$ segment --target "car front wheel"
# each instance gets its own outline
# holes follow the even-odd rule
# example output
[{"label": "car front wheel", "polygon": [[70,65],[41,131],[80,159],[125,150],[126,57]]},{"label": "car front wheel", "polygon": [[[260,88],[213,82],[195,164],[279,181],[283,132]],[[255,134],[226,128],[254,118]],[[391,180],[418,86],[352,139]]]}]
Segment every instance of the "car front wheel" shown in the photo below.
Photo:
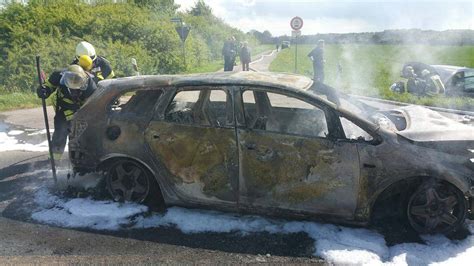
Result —
[{"label": "car front wheel", "polygon": [[418,232],[424,234],[429,234],[440,233],[447,234],[460,228],[464,223],[467,213],[467,202],[461,191],[449,183],[438,181],[430,181],[421,185],[411,196],[408,203],[407,212],[408,221],[413,228]]}]

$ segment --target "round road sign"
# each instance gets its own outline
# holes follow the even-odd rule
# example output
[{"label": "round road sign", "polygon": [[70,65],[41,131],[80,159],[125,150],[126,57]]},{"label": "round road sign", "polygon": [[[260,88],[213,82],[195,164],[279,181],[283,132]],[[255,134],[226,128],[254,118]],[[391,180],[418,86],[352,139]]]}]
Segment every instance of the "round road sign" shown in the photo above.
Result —
[{"label": "round road sign", "polygon": [[303,19],[297,16],[293,18],[292,18],[290,22],[291,28],[294,30],[300,30],[302,28],[303,24]]}]

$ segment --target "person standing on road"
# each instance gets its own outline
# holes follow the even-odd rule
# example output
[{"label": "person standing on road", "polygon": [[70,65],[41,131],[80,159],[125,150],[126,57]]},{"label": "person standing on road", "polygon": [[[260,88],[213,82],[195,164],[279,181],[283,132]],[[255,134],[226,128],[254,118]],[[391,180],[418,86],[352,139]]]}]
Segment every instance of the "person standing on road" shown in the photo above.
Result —
[{"label": "person standing on road", "polygon": [[[76,56],[71,64],[77,64],[83,67],[83,69],[89,72],[94,75],[94,80],[96,83],[101,80],[113,78],[115,75],[110,63],[108,60],[101,56],[96,55],[96,51],[92,44],[82,41],[76,46]],[[80,57],[84,55],[88,56],[92,61],[92,65],[88,65],[84,64],[80,61]],[[88,69],[84,66],[90,67],[90,69]]]},{"label": "person standing on road", "polygon": [[314,81],[318,81],[319,82],[324,83],[324,62],[325,64],[324,55],[324,40],[319,40],[317,45],[308,55],[308,56],[311,60],[313,64],[313,72],[314,78],[313,76]]},{"label": "person standing on road", "polygon": [[53,160],[60,160],[64,151],[68,135],[70,131],[71,121],[75,113],[95,91],[97,87],[92,74],[86,72],[81,66],[73,64],[66,69],[61,71],[55,71],[51,74],[46,82],[42,86],[38,87],[37,92],[38,97],[43,98],[47,98],[54,93],[56,97],[53,102],[53,105],[55,109],[54,126],[54,132],[52,138],[52,142]]},{"label": "person standing on road", "polygon": [[244,42],[242,45],[240,52],[240,58],[242,65],[242,71],[249,71],[249,64],[251,60],[251,52],[247,42]]},{"label": "person standing on road", "polygon": [[234,36],[231,36],[228,40],[224,42],[224,45],[222,50],[222,54],[224,58],[224,71],[233,71],[233,68],[235,63],[235,59],[237,54],[237,49]]}]

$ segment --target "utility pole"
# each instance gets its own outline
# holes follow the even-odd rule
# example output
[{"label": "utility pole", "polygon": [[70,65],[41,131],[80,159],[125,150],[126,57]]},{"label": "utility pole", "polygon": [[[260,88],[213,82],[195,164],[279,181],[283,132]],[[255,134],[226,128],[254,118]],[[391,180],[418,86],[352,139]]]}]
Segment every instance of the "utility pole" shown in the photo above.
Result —
[{"label": "utility pole", "polygon": [[297,53],[298,49],[297,51],[298,45],[298,36],[296,36],[295,39],[295,68],[294,72],[297,73],[297,57],[298,59]]}]

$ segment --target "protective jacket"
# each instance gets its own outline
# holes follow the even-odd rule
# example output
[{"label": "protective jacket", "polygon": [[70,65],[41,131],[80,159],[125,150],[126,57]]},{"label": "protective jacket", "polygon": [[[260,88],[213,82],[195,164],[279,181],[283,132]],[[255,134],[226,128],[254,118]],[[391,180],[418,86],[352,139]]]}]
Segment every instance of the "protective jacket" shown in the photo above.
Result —
[{"label": "protective jacket", "polygon": [[63,84],[61,84],[61,79],[64,71],[54,71],[45,83],[44,86],[46,90],[46,97],[48,97],[52,94],[55,94],[56,97],[53,103],[56,113],[63,113],[67,121],[71,120],[75,112],[84,104],[88,97],[92,95],[95,90],[96,90],[97,86],[93,79],[93,76],[87,73],[88,77],[87,83],[84,89],[70,89]]},{"label": "protective jacket", "polygon": [[[95,82],[101,81],[101,80],[113,78],[115,75],[109,61],[103,57],[99,56],[96,56],[96,58],[93,62],[92,68],[90,71],[94,76]],[[70,64],[78,64],[79,60],[77,58]]]}]

